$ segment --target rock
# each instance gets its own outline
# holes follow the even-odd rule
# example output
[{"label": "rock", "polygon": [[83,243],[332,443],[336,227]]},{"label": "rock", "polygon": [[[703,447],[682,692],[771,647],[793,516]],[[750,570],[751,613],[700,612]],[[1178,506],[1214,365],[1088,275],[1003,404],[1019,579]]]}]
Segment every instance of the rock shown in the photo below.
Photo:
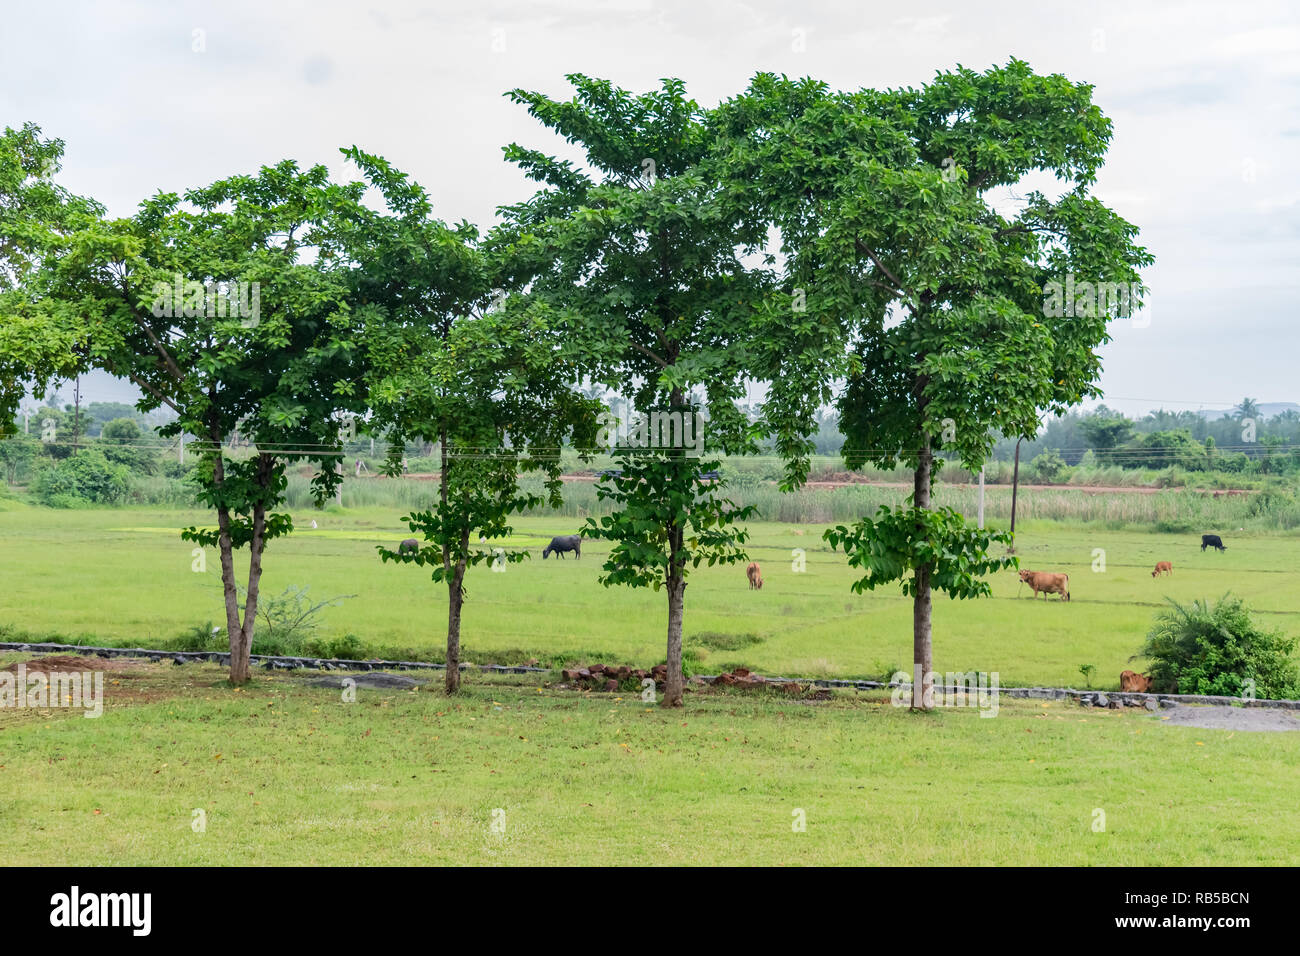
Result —
[{"label": "rock", "polygon": [[797,695],[803,693],[804,688],[795,682],[786,682],[781,685],[781,689],[788,694]]},{"label": "rock", "polygon": [[605,690],[608,692],[618,691],[619,683],[616,679],[610,679],[606,680],[605,685]]},{"label": "rock", "polygon": [[1103,693],[1097,693],[1094,698],[1094,705],[1101,707],[1109,707],[1109,698]]},{"label": "rock", "polygon": [[602,673],[606,669],[604,664],[600,664],[590,665],[589,672],[594,675]]},{"label": "rock", "polygon": [[1163,709],[1169,709],[1177,706],[1177,702],[1166,698],[1159,700],[1159,706]]},{"label": "rock", "polygon": [[1154,700],[1146,700],[1143,706],[1149,711],[1157,711],[1160,707],[1159,703]]}]

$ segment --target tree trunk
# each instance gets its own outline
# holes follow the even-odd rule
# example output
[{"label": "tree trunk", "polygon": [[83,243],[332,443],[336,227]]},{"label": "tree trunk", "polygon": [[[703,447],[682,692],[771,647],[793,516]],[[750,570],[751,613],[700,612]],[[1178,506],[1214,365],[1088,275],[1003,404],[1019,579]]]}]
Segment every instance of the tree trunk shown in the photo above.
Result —
[{"label": "tree trunk", "polygon": [[668,604],[669,610],[667,640],[667,673],[664,696],[660,706],[670,708],[683,706],[684,677],[682,666],[682,626],[683,622],[685,578],[678,568],[670,572],[668,583]]},{"label": "tree trunk", "polygon": [[[250,661],[251,645],[255,628],[262,569],[262,552],[265,542],[266,512],[264,504],[254,506],[247,596],[242,623],[240,619],[233,556],[234,547],[230,534],[230,509],[223,505],[217,508],[220,535],[218,540],[230,651],[230,683],[238,685],[247,683],[251,676]],[[269,485],[272,460],[269,456],[260,456],[259,482],[265,487]],[[224,479],[223,463],[219,452],[214,468],[215,483],[219,486]]]},{"label": "tree trunk", "polygon": [[666,658],[667,672],[662,707],[673,708],[683,706],[684,678],[682,663],[682,630],[684,611],[685,570],[682,551],[684,534],[681,526],[673,523],[668,527],[669,556],[667,581],[668,601],[668,621]]},{"label": "tree trunk", "polygon": [[[463,583],[467,565],[466,559],[463,557],[458,560],[448,581],[449,593],[447,648],[446,693],[451,694],[458,693],[460,686],[460,640],[461,618],[464,598]],[[463,555],[467,553],[469,536],[468,528],[461,533],[460,552]]]},{"label": "tree trunk", "polygon": [[[927,564],[916,567],[914,574],[915,589],[913,615],[914,640],[913,709],[930,710],[933,706],[931,619],[932,600],[930,578],[932,568]],[[928,437],[925,437],[914,476],[914,508],[928,510],[931,502],[930,492],[932,456]]]},{"label": "tree trunk", "polygon": [[1016,509],[1018,488],[1018,471],[1020,443],[1023,439],[1018,437],[1015,449],[1013,472],[1013,493],[1011,507],[1010,527],[1011,545],[1009,549],[1009,553],[1014,553],[1014,542]]},{"label": "tree trunk", "polygon": [[[230,682],[234,684],[244,684],[250,679],[248,658],[249,651],[240,619],[233,558],[233,544],[230,534],[230,509],[224,505],[217,505],[219,532],[218,547],[221,566],[230,653]],[[220,432],[214,432],[218,450],[214,466],[214,484],[220,487],[224,481],[224,464],[220,451]]]},{"label": "tree trunk", "polygon": [[223,506],[218,508],[218,515],[220,534],[218,545],[221,565],[230,652],[230,683],[243,684],[249,680],[248,648],[239,615],[238,599],[235,577],[232,541],[229,532],[230,520],[229,509]]},{"label": "tree trunk", "polygon": [[[466,563],[463,558],[457,561],[453,569],[450,549],[444,536],[442,551],[443,567],[447,575],[449,599],[445,683],[445,690],[448,695],[457,694],[460,688],[460,627],[464,596],[463,585]],[[443,515],[447,513],[449,482],[449,459],[447,445],[447,429],[440,430],[440,500]],[[467,551],[469,532],[466,528],[461,535],[460,551],[463,555]]]},{"label": "tree trunk", "polygon": [[[250,560],[240,648],[240,662],[245,682],[250,678],[250,652],[256,624],[256,617],[259,600],[266,512],[264,505],[260,503],[254,506],[252,536],[250,543]],[[235,662],[235,656],[232,649],[232,672]]]},{"label": "tree trunk", "polygon": [[[667,639],[667,672],[664,697],[661,703],[662,707],[673,708],[683,706],[684,679],[682,664],[682,629],[684,613],[684,591],[686,584],[686,556],[684,552],[684,527],[674,522],[668,525],[669,556],[667,582],[669,612]],[[668,453],[675,456],[676,467],[680,469],[694,469],[695,463],[685,457],[684,450],[674,449]],[[684,392],[676,387],[670,394],[670,411],[679,412],[684,402]]]},{"label": "tree trunk", "polygon": [[460,631],[463,602],[463,593],[462,586],[466,565],[463,560],[458,562],[452,575],[448,580],[449,600],[446,660],[445,691],[448,695],[456,694],[460,688]]}]

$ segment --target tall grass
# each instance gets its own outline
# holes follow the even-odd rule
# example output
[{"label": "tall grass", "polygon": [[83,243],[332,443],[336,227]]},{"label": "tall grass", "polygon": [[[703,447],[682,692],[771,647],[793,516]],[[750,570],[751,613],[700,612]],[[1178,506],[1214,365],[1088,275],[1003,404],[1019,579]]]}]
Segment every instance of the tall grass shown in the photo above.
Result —
[{"label": "tall grass", "polygon": [[[1153,493],[1088,491],[1085,484],[1077,490],[1021,488],[1017,500],[1017,520],[1092,522],[1178,533],[1244,528],[1290,530],[1300,527],[1300,503],[1286,487],[1271,487],[1252,495],[1231,495],[1216,499],[1206,493],[1173,489]],[[835,488],[809,488],[783,494],[770,481],[771,463],[764,459],[741,459],[725,461],[722,471],[729,495],[737,504],[756,506],[761,519],[789,523],[819,523],[851,520],[874,513],[881,505],[903,504],[909,488],[859,484]],[[432,507],[439,491],[436,480],[405,478],[345,479],[342,494],[344,507],[387,507],[403,513]],[[144,506],[196,507],[193,485],[181,479],[154,476],[135,478],[127,503]],[[564,502],[556,512],[543,505],[534,514],[556,514],[577,520],[611,513],[611,504],[598,500],[594,482],[571,482],[564,485]],[[944,469],[949,481],[936,484],[934,501],[974,519],[978,506],[976,485],[955,482],[965,474],[956,469]],[[986,480],[985,515],[989,521],[1004,522],[1010,519],[1011,488]],[[1134,471],[1099,467],[1071,478],[1102,486],[1132,486]],[[313,505],[309,479],[299,474],[290,474],[286,492],[286,508],[305,509]],[[872,480],[904,482],[904,472],[872,472]],[[542,480],[532,475],[521,482],[525,489],[540,493]],[[828,477],[831,458],[815,462]],[[587,466],[593,471],[609,463],[599,460]]]},{"label": "tall grass", "polygon": [[[1017,497],[1017,521],[1042,520],[1103,523],[1116,526],[1144,527],[1158,531],[1183,533],[1242,527],[1291,529],[1300,526],[1300,506],[1283,501],[1275,508],[1255,509],[1249,496],[1234,496],[1216,499],[1202,493],[1183,491],[1144,493],[1031,490],[1021,489]],[[788,494],[768,485],[730,487],[727,493],[737,504],[756,506],[761,519],[789,523],[820,523],[851,520],[874,513],[881,505],[902,505],[909,489],[858,484],[834,489],[805,489]],[[557,514],[578,519],[610,513],[610,503],[598,500],[593,483],[574,483],[565,485],[564,502]],[[973,486],[939,484],[934,491],[934,504],[953,508],[973,520],[978,512],[978,489]],[[985,516],[989,521],[1008,522],[1011,514],[1011,489],[1003,487],[988,487],[985,496]],[[547,508],[535,513],[551,513]]]}]

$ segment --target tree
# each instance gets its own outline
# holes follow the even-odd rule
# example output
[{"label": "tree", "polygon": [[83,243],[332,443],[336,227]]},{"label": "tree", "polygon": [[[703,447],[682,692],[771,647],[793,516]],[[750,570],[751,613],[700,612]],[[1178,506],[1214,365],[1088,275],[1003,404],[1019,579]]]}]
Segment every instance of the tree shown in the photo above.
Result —
[{"label": "tree", "polygon": [[0,463],[4,467],[6,480],[10,485],[17,482],[20,474],[29,469],[41,452],[41,443],[28,435],[18,432],[7,438],[0,438]]},{"label": "tree", "polygon": [[17,130],[6,127],[0,138],[0,435],[12,429],[11,418],[28,388],[42,394],[51,381],[73,375],[84,339],[84,328],[71,304],[46,296],[30,282],[46,261],[66,247],[66,235],[101,215],[104,208],[90,199],[75,196],[54,182],[63,153],[63,141],[43,138],[40,127],[30,123]]},{"label": "tree", "polygon": [[119,445],[129,445],[140,440],[142,434],[139,427],[134,420],[127,418],[116,418],[104,424],[100,436],[102,441]]},{"label": "tree", "polygon": [[[67,253],[52,266],[51,293],[86,316],[91,333],[86,360],[136,384],[145,394],[138,406],[144,412],[166,406],[179,416],[159,431],[166,438],[185,432],[197,437],[199,498],[216,511],[217,528],[186,528],[181,538],[219,550],[231,652],[230,680],[247,682],[264,550],[270,540],[292,531],[291,517],[275,510],[284,500],[287,461],[309,461],[317,468],[311,484],[318,505],[332,496],[341,478],[334,468],[342,424],[337,414],[365,410],[364,355],[343,279],[327,260],[310,255],[327,209],[344,202],[360,202],[361,185],[332,185],[323,166],[303,171],[287,160],[251,176],[235,176],[185,194],[161,193],[144,202],[134,218],[97,224],[74,234]],[[246,547],[249,553],[247,597],[241,622],[233,553]],[[222,442],[237,429],[253,446],[250,454],[227,454]]]},{"label": "tree", "polygon": [[399,475],[405,444],[413,440],[438,441],[441,457],[438,500],[434,507],[402,518],[428,542],[413,552],[378,548],[382,560],[431,567],[433,580],[448,587],[446,692],[459,690],[460,631],[467,568],[490,561],[499,569],[527,557],[526,551],[492,547],[511,534],[509,515],[540,505],[544,497],[519,491],[519,472],[539,470],[544,474],[546,497],[554,507],[560,500],[560,448],[566,441],[593,442],[598,404],[569,387],[575,378],[543,307],[505,294],[501,286],[510,284],[514,252],[508,242],[484,242],[470,223],[450,226],[434,217],[427,191],[382,159],[353,147],[344,151],[384,199],[383,213],[356,205],[338,216],[330,248],[349,264],[352,289],[368,315],[373,413],[369,428],[388,431],[387,473]]},{"label": "tree", "polygon": [[1132,436],[1133,422],[1121,415],[1098,414],[1082,419],[1079,423],[1080,430],[1101,463],[1113,463],[1116,459],[1116,451]]},{"label": "tree", "polygon": [[1043,482],[1054,483],[1067,465],[1055,449],[1048,448],[1033,459],[1031,463],[1036,479]]},{"label": "tree", "polygon": [[[566,103],[517,88],[508,95],[538,120],[583,151],[584,168],[513,143],[505,154],[545,188],[528,201],[503,210],[521,252],[532,252],[530,297],[556,313],[579,359],[581,373],[630,399],[634,421],[606,423],[620,475],[598,483],[598,495],[614,504],[612,515],[588,522],[586,533],[614,542],[600,581],[666,591],[668,610],[664,707],[682,706],[681,650],[687,577],[696,565],[744,561],[744,532],[734,525],[752,512],[735,506],[704,474],[719,467],[714,452],[751,453],[765,430],[779,436],[778,449],[805,475],[817,408],[830,398],[806,365],[799,336],[808,330],[803,317],[766,302],[773,285],[765,215],[730,177],[712,114],[687,97],[681,80],[667,79],[659,89],[638,96],[602,81],[575,74],[567,77],[577,93]],[[766,403],[764,421],[752,424],[737,408],[748,380],[776,381],[783,373],[790,378],[780,389],[790,400]],[[635,428],[637,447],[618,437],[619,428]]]},{"label": "tree", "polygon": [[130,489],[129,473],[125,467],[111,461],[97,448],[90,448],[84,454],[64,459],[54,466],[39,472],[32,484],[32,492],[40,503],[56,507],[67,507],[88,502],[99,504],[117,504],[125,499]]},{"label": "tree", "polygon": [[103,425],[100,438],[100,450],[108,460],[125,466],[132,471],[144,474],[154,474],[157,469],[157,464],[151,451],[143,442],[144,435],[134,419],[125,417],[111,420]]},{"label": "tree", "polygon": [[[969,528],[960,514],[931,506],[936,450],[948,452],[970,470],[979,469],[998,434],[1034,437],[1044,410],[1059,412],[1096,392],[1097,347],[1108,339],[1107,322],[1140,299],[1137,269],[1152,260],[1133,240],[1137,230],[1088,194],[1112,133],[1110,123],[1091,101],[1091,88],[1059,76],[1037,76],[1020,60],[981,74],[959,67],[920,89],[832,93],[822,84],[762,74],[730,109],[738,119],[737,168],[771,208],[784,243],[789,280],[806,291],[809,314],[853,344],[855,364],[839,401],[847,464],[908,465],[915,479],[908,505],[827,533],[827,539],[868,572],[854,587],[874,588],[896,580],[913,599],[914,708],[932,707],[931,593],[935,587],[955,598],[988,594],[982,575],[1015,561],[987,555],[994,536]],[[1124,300],[1100,309],[1085,301],[1067,317],[1048,307],[1051,282],[1069,285],[1076,279],[1124,288]],[[988,193],[1044,171],[1067,184],[1058,199],[1030,190],[1011,219],[995,208]]]}]

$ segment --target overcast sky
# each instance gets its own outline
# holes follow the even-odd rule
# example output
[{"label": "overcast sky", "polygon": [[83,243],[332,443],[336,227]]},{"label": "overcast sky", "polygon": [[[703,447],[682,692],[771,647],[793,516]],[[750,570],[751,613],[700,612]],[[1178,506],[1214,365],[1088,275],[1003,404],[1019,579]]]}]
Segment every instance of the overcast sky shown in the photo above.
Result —
[{"label": "overcast sky", "polygon": [[[692,97],[707,106],[742,90],[757,70],[813,76],[841,89],[918,85],[957,63],[978,70],[1019,56],[1039,71],[1095,84],[1095,100],[1114,123],[1114,139],[1095,193],[1134,224],[1157,261],[1144,275],[1151,289],[1149,323],[1115,322],[1115,340],[1103,350],[1106,403],[1135,415],[1159,403],[1169,408],[1223,407],[1247,395],[1265,402],[1300,401],[1296,323],[1300,281],[1300,5],[1294,3],[1003,2],[938,5],[817,0],[783,3],[670,0],[433,3],[363,2],[43,2],[6,8],[0,62],[0,122],[13,127],[32,120],[67,144],[62,183],[124,216],[155,190],[178,191],[288,157],[352,175],[336,149],[354,143],[386,157],[429,187],[441,218],[490,224],[496,206],[528,196],[535,187],[502,160],[501,147],[513,140],[557,151],[555,141],[502,93],[519,86],[567,96],[564,74],[581,71],[641,92],[668,75],[683,78]],[[100,376],[83,381],[83,400],[133,400],[133,390]]]}]

